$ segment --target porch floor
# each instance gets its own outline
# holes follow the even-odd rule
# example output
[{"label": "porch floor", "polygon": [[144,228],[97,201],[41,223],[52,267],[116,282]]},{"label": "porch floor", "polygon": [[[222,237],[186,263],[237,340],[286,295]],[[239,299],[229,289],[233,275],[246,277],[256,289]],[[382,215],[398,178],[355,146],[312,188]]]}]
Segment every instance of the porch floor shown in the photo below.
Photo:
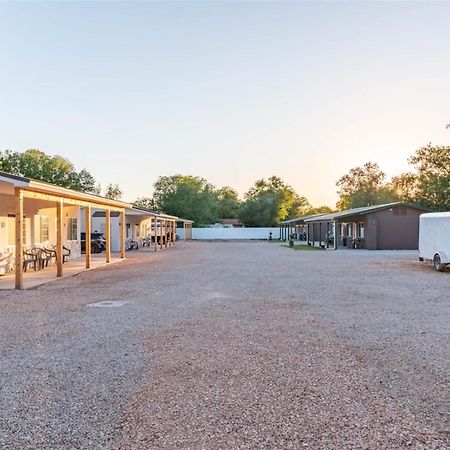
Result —
[{"label": "porch floor", "polygon": [[[107,264],[105,261],[105,253],[100,254],[95,254],[91,256],[91,269],[85,269],[85,257],[76,258],[67,262],[63,266],[63,278],[70,277],[87,270],[91,270],[123,261],[125,260],[120,257],[120,253],[111,253],[111,262]],[[54,263],[52,266],[39,271],[35,271],[31,268],[26,272],[24,274],[24,289],[29,289],[60,279],[56,277],[56,266]],[[15,289],[15,272],[11,272],[8,274],[0,276],[0,290]]]}]

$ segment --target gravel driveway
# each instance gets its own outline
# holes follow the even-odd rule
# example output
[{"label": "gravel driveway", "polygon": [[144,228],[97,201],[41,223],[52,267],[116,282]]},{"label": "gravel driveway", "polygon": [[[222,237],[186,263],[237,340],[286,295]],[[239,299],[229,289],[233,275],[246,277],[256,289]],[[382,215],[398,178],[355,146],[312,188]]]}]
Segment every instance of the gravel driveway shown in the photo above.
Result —
[{"label": "gravel driveway", "polygon": [[[0,291],[0,449],[84,449],[225,448],[394,449],[449,449],[450,441],[450,271],[439,273],[416,262],[416,252],[318,251],[297,251],[264,242],[191,242],[156,254],[132,252],[124,263],[55,282],[29,292]],[[104,301],[107,307],[93,307],[88,304]],[[108,302],[121,300],[123,305],[113,308]]]}]

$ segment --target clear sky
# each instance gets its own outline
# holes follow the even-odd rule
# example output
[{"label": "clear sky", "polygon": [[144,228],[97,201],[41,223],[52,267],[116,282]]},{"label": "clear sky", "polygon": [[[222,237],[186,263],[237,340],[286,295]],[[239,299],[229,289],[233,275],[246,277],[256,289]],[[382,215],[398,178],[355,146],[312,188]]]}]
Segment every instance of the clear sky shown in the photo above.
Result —
[{"label": "clear sky", "polygon": [[390,175],[407,170],[407,158],[418,147],[429,142],[450,146],[450,131],[444,128],[450,119],[450,3],[412,3],[186,2],[20,2],[0,3],[0,149],[24,150],[31,147],[68,157],[80,169],[86,167],[103,186],[112,181],[123,187],[126,201],[150,194],[157,176],[179,173],[203,176],[216,185],[229,185],[244,193],[256,179],[277,174],[315,205],[336,203],[335,181],[352,167],[374,160]]}]

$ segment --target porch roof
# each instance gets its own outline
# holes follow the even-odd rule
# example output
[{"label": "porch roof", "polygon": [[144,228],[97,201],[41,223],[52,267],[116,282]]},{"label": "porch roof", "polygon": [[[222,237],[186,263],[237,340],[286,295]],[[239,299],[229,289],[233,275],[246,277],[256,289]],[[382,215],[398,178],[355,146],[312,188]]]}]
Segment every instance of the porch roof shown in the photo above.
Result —
[{"label": "porch roof", "polygon": [[67,199],[70,204],[70,199],[79,202],[84,202],[100,206],[107,206],[120,209],[125,208],[131,208],[132,206],[128,203],[122,201],[105,198],[97,195],[74,190],[54,185],[49,183],[15,175],[0,171],[0,181],[10,184],[13,187],[21,188],[24,190],[49,196],[50,201],[52,200],[50,196]]},{"label": "porch roof", "polygon": [[283,221],[279,222],[279,224],[290,224],[300,222],[304,222],[310,219],[317,218],[324,215],[325,214],[312,214],[314,215],[309,215],[303,216],[296,218]]},{"label": "porch roof", "polygon": [[377,205],[368,206],[355,208],[337,212],[323,215],[312,218],[305,219],[306,222],[313,222],[318,221],[322,222],[337,221],[354,216],[359,216],[391,208],[397,206],[405,206],[413,208],[422,211],[426,211],[426,209],[410,203],[404,202],[392,202],[392,203]]}]

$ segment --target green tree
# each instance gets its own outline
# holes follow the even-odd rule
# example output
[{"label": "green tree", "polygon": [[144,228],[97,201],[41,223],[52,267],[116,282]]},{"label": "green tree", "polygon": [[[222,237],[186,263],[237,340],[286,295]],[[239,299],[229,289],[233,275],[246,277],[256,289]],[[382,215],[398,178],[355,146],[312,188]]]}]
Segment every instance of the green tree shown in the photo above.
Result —
[{"label": "green tree", "polygon": [[423,206],[438,210],[450,210],[450,146],[433,146],[430,142],[427,146],[419,148],[409,159],[408,162],[415,167],[415,172],[409,172],[393,178],[392,183],[402,199],[409,201],[415,202]]},{"label": "green tree", "polygon": [[152,211],[156,210],[154,202],[152,198],[144,197],[140,198],[138,198],[134,203],[133,201],[133,206],[144,209]]},{"label": "green tree", "polygon": [[312,207],[306,211],[307,216],[308,215],[323,214],[329,214],[333,212],[333,209],[328,206],[324,205],[317,207]]},{"label": "green tree", "polygon": [[74,165],[67,159],[57,155],[53,156],[49,155],[37,149],[29,149],[22,153],[6,150],[0,153],[0,170],[13,174],[46,182],[60,186],[82,191],[87,192],[93,192],[95,185],[95,181],[91,174],[85,169],[79,172],[76,171]]},{"label": "green tree", "polygon": [[115,184],[108,184],[108,185],[105,191],[105,198],[117,200],[121,199],[123,193],[119,185]]},{"label": "green tree", "polygon": [[257,180],[245,195],[240,214],[240,219],[243,224],[249,226],[275,226],[279,221],[300,216],[312,207],[305,197],[301,197],[295,192],[293,188],[285,183],[278,176],[273,176],[269,178]]},{"label": "green tree", "polygon": [[230,219],[237,218],[239,214],[240,208],[240,203],[237,192],[231,187],[226,186],[221,188],[217,190],[218,210],[218,215],[219,219]]},{"label": "green tree", "polygon": [[155,208],[169,214],[193,220],[197,226],[214,223],[218,220],[218,197],[215,188],[206,180],[202,178],[194,176],[187,176],[178,174],[171,176],[162,176],[155,182],[153,199]]},{"label": "green tree", "polygon": [[377,163],[368,162],[362,167],[353,168],[336,182],[339,198],[337,205],[338,209],[342,210],[365,206],[387,203],[399,200],[398,196],[392,188],[386,181],[385,173],[380,169]]}]

